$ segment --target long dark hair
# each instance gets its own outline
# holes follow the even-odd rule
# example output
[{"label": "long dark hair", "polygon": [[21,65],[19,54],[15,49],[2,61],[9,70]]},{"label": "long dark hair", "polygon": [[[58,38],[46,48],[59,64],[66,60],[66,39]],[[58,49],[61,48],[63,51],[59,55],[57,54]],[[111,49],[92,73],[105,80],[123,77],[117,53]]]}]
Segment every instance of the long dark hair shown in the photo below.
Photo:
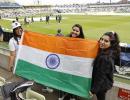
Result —
[{"label": "long dark hair", "polygon": [[119,44],[120,42],[118,34],[115,32],[107,32],[103,34],[106,35],[110,37],[110,42],[111,46],[110,47],[114,52],[115,56],[119,56],[120,54],[120,48]]},{"label": "long dark hair", "polygon": [[[78,27],[80,31],[79,37],[78,35],[77,38],[84,38],[82,39],[86,38],[84,36],[83,30],[81,25],[77,24],[75,24],[74,26],[73,24],[72,30],[74,27]],[[70,34],[69,37],[72,37],[72,34]]]},{"label": "long dark hair", "polygon": [[110,39],[111,47],[110,47],[113,52],[112,55],[114,57],[114,61],[115,65],[120,65],[120,53],[121,49],[119,44],[120,42],[118,34],[115,32],[107,32],[103,34],[106,35],[110,37]]},{"label": "long dark hair", "polygon": [[119,61],[120,57],[120,52],[121,50],[119,44],[120,42],[118,34],[115,32],[107,32],[103,34],[102,37],[105,35],[110,37],[110,47],[104,50],[103,50],[99,48],[99,50],[98,54],[93,63],[93,64],[96,63],[97,60],[100,55],[104,54],[108,54],[110,56],[114,59],[114,63],[117,65],[119,65],[120,59]]},{"label": "long dark hair", "polygon": [[15,40],[17,43],[18,44],[19,44],[18,40],[18,36],[16,32],[16,29],[13,29],[13,36]]}]

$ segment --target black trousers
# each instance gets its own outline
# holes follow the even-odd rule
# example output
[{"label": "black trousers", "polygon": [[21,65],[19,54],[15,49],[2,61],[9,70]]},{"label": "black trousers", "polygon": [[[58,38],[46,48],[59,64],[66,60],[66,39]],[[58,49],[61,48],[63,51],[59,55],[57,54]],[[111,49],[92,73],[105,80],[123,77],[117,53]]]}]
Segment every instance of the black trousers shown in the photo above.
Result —
[{"label": "black trousers", "polygon": [[107,91],[100,91],[95,95],[97,96],[97,100],[105,100],[106,94]]}]

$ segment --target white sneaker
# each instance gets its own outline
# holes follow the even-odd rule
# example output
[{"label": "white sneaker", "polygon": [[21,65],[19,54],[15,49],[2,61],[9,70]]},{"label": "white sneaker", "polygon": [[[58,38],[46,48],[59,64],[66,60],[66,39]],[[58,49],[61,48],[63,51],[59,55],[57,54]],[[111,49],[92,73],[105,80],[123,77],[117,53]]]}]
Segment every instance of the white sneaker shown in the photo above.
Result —
[{"label": "white sneaker", "polygon": [[53,89],[48,87],[46,87],[41,90],[44,92],[52,93],[53,91]]}]

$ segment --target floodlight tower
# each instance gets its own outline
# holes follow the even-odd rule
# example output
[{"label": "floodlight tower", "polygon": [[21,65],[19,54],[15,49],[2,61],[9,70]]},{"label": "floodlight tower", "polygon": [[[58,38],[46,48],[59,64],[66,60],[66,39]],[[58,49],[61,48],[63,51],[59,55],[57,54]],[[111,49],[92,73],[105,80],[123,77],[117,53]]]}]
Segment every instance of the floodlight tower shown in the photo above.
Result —
[{"label": "floodlight tower", "polygon": [[37,0],[33,0],[34,5],[40,4],[38,3],[41,1]]},{"label": "floodlight tower", "polygon": [[39,0],[38,0],[37,1],[38,6],[40,2]]},{"label": "floodlight tower", "polygon": [[41,0],[33,0],[34,4],[39,5],[41,2]]}]

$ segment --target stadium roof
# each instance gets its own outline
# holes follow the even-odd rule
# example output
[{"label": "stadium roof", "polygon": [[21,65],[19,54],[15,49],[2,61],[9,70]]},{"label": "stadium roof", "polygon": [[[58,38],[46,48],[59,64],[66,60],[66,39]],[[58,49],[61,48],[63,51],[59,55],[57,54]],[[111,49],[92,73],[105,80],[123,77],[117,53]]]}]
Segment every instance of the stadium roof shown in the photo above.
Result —
[{"label": "stadium roof", "polygon": [[16,3],[15,0],[0,0],[0,2],[5,2]]},{"label": "stadium roof", "polygon": [[22,7],[22,6],[15,2],[15,0],[0,0],[0,8],[18,8]]}]

